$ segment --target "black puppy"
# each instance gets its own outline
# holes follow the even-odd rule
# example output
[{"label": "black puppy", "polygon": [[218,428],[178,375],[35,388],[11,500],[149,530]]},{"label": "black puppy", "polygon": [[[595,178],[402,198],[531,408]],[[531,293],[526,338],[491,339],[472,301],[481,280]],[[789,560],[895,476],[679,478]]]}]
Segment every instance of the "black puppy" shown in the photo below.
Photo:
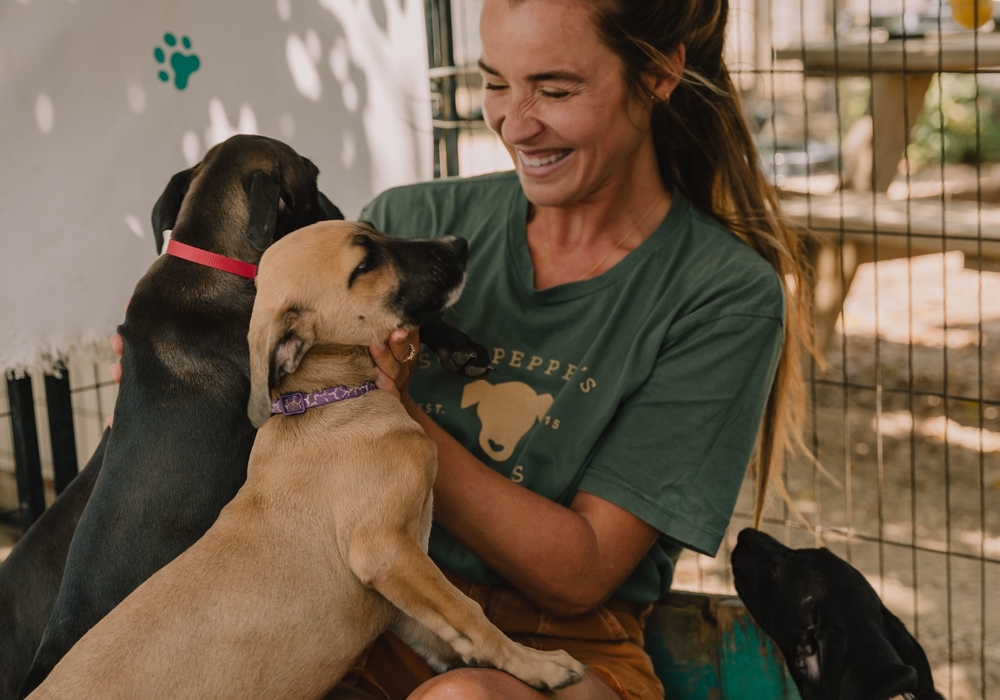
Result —
[{"label": "black puppy", "polygon": [[106,429],[99,445],[89,462],[52,505],[38,519],[16,545],[0,568],[0,700],[12,700],[30,666],[48,620],[61,582],[63,569],[73,533],[90,495],[103,462],[105,448],[110,431]]},{"label": "black puppy", "polygon": [[[41,642],[18,696],[24,698],[38,685],[75,642],[137,586],[193,543],[208,529],[245,480],[247,463],[255,432],[245,413],[249,392],[247,332],[255,294],[254,280],[163,254],[137,284],[120,331],[124,341],[123,374],[104,463],[70,545],[61,585]],[[174,176],[153,209],[153,229],[161,248],[165,229],[172,229],[172,240],[255,265],[265,249],[282,235],[317,221],[344,217],[317,188],[318,168],[283,143],[260,136],[235,136],[210,150],[201,163]]]},{"label": "black puppy", "polygon": [[926,654],[901,621],[886,609],[873,589],[858,571],[826,549],[790,549],[768,535],[752,529],[742,530],[731,558],[737,591],[752,616],[781,650],[803,700],[884,700],[906,694],[917,700],[944,700],[935,689]]}]

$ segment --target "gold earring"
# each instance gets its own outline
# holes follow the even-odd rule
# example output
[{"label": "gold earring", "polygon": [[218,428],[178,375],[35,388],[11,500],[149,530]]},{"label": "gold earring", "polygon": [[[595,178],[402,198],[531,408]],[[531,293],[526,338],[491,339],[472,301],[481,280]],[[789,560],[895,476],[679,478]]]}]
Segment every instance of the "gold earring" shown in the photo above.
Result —
[{"label": "gold earring", "polygon": [[664,94],[663,100],[664,104],[669,105],[670,100],[671,96],[671,92],[670,94],[669,92]]}]

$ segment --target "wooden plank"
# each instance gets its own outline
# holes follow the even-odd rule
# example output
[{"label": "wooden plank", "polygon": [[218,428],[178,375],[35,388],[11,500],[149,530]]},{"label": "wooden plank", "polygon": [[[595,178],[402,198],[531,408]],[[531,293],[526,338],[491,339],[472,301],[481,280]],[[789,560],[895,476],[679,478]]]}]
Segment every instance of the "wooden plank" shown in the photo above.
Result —
[{"label": "wooden plank", "polygon": [[671,592],[662,603],[654,607],[645,627],[646,649],[652,659],[657,676],[665,686],[665,697],[677,700],[800,700],[796,687],[788,674],[780,653],[753,620],[741,602],[736,597],[678,592]]},{"label": "wooden plank", "polygon": [[926,92],[930,84],[931,75],[927,74],[902,76],[889,74],[877,74],[872,77],[873,102],[872,111],[874,135],[869,148],[874,148],[873,166],[874,170],[863,190],[871,190],[873,184],[876,192],[883,193],[887,191],[898,170],[899,162],[903,156],[913,128],[922,111]]},{"label": "wooden plank", "polygon": [[656,675],[664,685],[666,697],[675,700],[723,700],[719,676],[717,628],[714,612],[717,597],[671,592],[664,604],[655,607],[646,622],[645,635],[645,649],[652,659]]},{"label": "wooden plank", "polygon": [[1000,66],[1000,34],[978,34],[978,60],[974,42],[975,36],[971,34],[943,37],[940,42],[935,38],[911,39],[892,39],[869,45],[866,34],[839,37],[836,47],[832,41],[778,49],[775,53],[776,60],[801,60],[806,74],[866,74],[870,71],[903,71],[905,46],[906,71],[928,73],[970,71],[979,68],[994,68]]},{"label": "wooden plank", "polygon": [[782,192],[782,208],[785,215],[795,224],[808,229],[823,240],[838,242],[842,231],[847,239],[870,246],[875,245],[877,232],[878,259],[883,259],[960,250],[966,254],[967,266],[974,268],[981,240],[983,269],[994,269],[1000,262],[1000,206],[983,203],[979,209],[975,202],[952,200],[943,204],[938,200],[892,200],[882,194],[865,193],[845,191],[841,193],[807,196]]},{"label": "wooden plank", "polygon": [[798,690],[788,672],[782,655],[772,641],[755,623],[741,601],[737,599],[728,599],[719,602],[717,608],[720,682],[724,699],[746,698],[784,700],[801,700]]}]

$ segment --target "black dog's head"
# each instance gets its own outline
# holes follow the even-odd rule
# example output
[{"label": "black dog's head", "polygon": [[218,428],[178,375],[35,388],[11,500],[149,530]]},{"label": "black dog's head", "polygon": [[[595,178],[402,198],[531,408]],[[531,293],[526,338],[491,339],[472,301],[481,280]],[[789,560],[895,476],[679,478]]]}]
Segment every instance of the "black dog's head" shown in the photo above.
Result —
[{"label": "black dog's head", "polygon": [[318,221],[344,218],[341,212],[317,187],[318,167],[284,143],[262,136],[236,135],[210,149],[200,163],[173,176],[152,211],[152,223],[158,251],[162,251],[164,230],[172,230],[172,237],[198,247],[212,246],[213,252],[230,255],[253,263],[269,245],[289,232]]},{"label": "black dog's head", "polygon": [[803,700],[885,700],[904,693],[913,694],[917,700],[942,700],[934,688],[927,656],[899,619],[887,610],[861,573],[826,549],[790,549],[764,533],[746,528],[741,533],[731,558],[737,592],[754,618],[781,650]]}]

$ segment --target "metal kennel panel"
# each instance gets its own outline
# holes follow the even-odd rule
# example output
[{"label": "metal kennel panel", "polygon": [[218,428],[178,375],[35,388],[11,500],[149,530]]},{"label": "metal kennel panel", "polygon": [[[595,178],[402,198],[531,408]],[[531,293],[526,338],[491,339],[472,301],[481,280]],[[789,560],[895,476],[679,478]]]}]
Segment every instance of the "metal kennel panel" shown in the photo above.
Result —
[{"label": "metal kennel panel", "polygon": [[[789,500],[773,495],[763,528],[794,547],[827,546],[859,568],[927,650],[938,687],[949,698],[1000,698],[1000,341],[1000,37],[990,1],[886,0],[732,0],[726,55],[764,166],[780,192],[786,217],[807,233],[804,256],[810,263],[812,300],[822,360],[807,363],[808,412],[803,439],[815,456],[788,459],[783,474]],[[468,175],[513,167],[505,151],[483,123],[477,69],[479,0],[426,0],[438,175]],[[715,559],[685,552],[676,571],[675,589],[734,594],[728,559],[738,531],[751,523],[752,483],[747,479],[722,549]],[[984,24],[975,32],[961,25]]]},{"label": "metal kennel panel", "polygon": [[10,543],[39,516],[84,465],[98,444],[117,395],[117,385],[111,380],[108,368],[113,357],[109,349],[106,362],[96,363],[89,359],[67,358],[62,372],[36,376],[7,374],[0,390],[0,529],[0,549]]}]

